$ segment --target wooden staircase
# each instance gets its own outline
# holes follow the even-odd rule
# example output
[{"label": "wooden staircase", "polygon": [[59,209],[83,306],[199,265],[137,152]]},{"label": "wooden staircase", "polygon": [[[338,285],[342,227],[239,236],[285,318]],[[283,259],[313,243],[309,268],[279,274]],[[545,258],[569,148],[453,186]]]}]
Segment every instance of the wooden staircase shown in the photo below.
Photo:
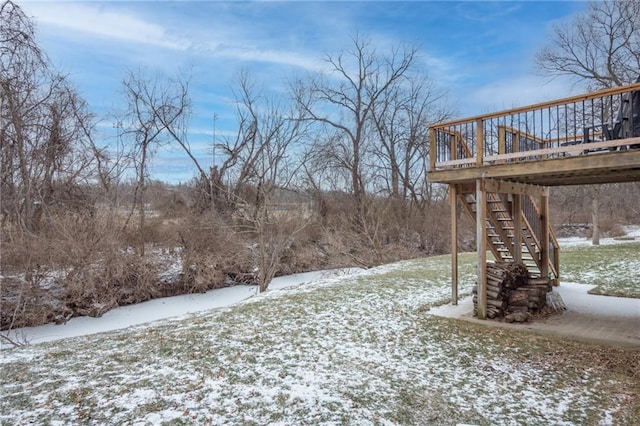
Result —
[{"label": "wooden staircase", "polygon": [[[540,277],[543,269],[541,247],[542,232],[540,211],[533,197],[529,195],[522,195],[488,192],[486,198],[486,216],[487,244],[496,261],[515,262],[520,262],[526,265],[532,277]],[[553,230],[549,227],[549,255],[548,276],[556,286],[559,276],[558,254],[559,246]],[[458,192],[458,197],[467,212],[475,222],[477,209],[476,195],[475,188],[462,188]],[[519,221],[520,233],[516,232]],[[519,203],[520,207],[515,206]]]}]

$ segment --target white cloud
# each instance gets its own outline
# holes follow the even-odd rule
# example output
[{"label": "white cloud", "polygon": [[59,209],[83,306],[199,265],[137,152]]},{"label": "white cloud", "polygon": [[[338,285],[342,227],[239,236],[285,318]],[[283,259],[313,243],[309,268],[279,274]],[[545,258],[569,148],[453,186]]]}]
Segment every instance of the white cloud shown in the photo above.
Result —
[{"label": "white cloud", "polygon": [[184,40],[172,39],[167,32],[165,28],[157,24],[146,21],[130,14],[118,11],[111,6],[108,10],[98,5],[90,5],[71,3],[50,3],[26,3],[22,6],[26,12],[34,17],[39,24],[50,25],[66,31],[79,32],[93,36],[151,45],[174,49],[185,49],[189,46]]},{"label": "white cloud", "polygon": [[106,39],[112,42],[128,42],[184,51],[188,50],[212,57],[219,57],[237,61],[256,61],[297,67],[314,71],[320,70],[324,64],[318,59],[318,55],[309,55],[299,52],[267,48],[264,39],[252,39],[252,33],[247,33],[245,27],[233,28],[217,25],[214,34],[212,28],[192,27],[188,35],[179,35],[162,25],[137,16],[130,11],[110,5],[104,6],[93,4],[35,2],[25,4],[23,8],[29,15],[33,16],[38,24],[50,26],[62,31],[83,33],[84,37],[96,37]]},{"label": "white cloud", "polygon": [[212,53],[217,56],[242,61],[251,61],[264,62],[297,67],[313,71],[319,71],[323,69],[324,63],[315,56],[308,56],[297,52],[268,49],[264,49],[247,44],[247,45],[224,46],[213,50]]}]

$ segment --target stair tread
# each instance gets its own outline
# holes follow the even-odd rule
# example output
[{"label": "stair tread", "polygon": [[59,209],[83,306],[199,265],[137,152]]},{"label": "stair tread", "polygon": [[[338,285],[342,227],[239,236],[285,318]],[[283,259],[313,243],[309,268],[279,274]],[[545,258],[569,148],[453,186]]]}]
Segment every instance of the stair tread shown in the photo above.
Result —
[{"label": "stair tread", "polygon": [[[498,248],[495,250],[502,252],[509,252],[512,251],[506,248]],[[521,253],[525,254],[529,254],[529,252],[522,251],[524,252]]]},{"label": "stair tread", "polygon": [[[535,231],[529,228],[528,223],[539,223],[535,220],[531,222],[527,222],[525,218],[532,219],[523,209],[519,214],[513,211],[513,202],[500,194],[488,192],[484,207],[487,211],[487,219],[484,226],[487,231],[487,239],[497,257],[502,260],[513,261],[514,257],[512,253],[514,249],[515,235],[515,221],[518,214],[523,217],[521,229],[519,233],[520,241],[521,262],[524,263],[532,276],[540,276],[541,249],[536,242]],[[462,193],[461,200],[467,203],[467,209],[475,219],[479,205],[473,192]],[[532,211],[534,219],[539,216],[538,212]],[[549,266],[552,271],[553,266]]]}]

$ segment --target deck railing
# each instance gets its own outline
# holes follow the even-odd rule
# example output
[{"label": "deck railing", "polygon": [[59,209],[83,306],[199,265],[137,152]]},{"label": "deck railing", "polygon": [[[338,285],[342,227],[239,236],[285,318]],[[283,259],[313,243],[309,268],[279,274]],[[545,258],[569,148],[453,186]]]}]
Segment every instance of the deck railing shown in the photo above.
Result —
[{"label": "deck railing", "polygon": [[632,85],[615,88],[485,115],[430,126],[431,171],[514,162],[533,161],[577,155],[587,152],[597,152],[617,149],[633,144],[640,144],[640,82]]}]

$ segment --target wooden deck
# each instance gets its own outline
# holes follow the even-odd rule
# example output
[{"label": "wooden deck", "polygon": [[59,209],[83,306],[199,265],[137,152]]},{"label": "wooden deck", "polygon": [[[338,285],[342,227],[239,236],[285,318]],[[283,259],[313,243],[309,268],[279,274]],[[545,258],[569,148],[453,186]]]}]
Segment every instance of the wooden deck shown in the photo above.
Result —
[{"label": "wooden deck", "polygon": [[[632,85],[485,115],[435,125],[430,128],[431,167],[427,177],[431,183],[466,183],[482,177],[508,180],[536,185],[552,186],[640,181],[640,111],[634,110],[632,101],[640,98],[640,83]],[[614,127],[620,131],[614,135],[610,134]]]},{"label": "wooden deck", "polygon": [[640,181],[640,82],[632,85],[445,123],[430,126],[430,167],[428,178],[429,182],[448,184],[451,209],[452,303],[457,305],[458,295],[457,228],[459,203],[475,222],[477,231],[477,317],[482,319],[496,315],[495,302],[488,309],[487,298],[487,250],[499,261],[524,263],[532,275],[556,285],[560,282],[559,246],[549,222],[549,186],[596,184]]}]

